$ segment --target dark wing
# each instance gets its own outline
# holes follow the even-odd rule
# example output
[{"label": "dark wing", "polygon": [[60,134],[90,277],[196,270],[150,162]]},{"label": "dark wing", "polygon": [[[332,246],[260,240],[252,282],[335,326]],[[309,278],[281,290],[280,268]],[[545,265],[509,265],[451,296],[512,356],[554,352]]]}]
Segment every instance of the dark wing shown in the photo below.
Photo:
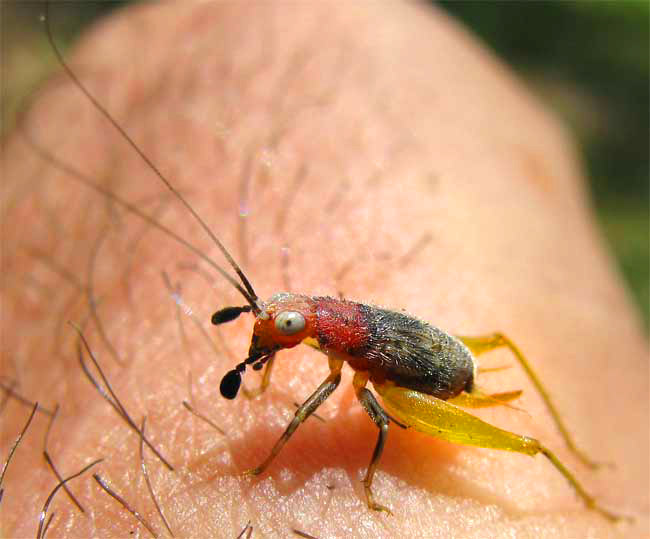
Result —
[{"label": "dark wing", "polygon": [[370,329],[370,337],[366,354],[372,366],[371,371],[384,372],[386,378],[404,387],[430,394],[442,399],[449,398],[459,393],[472,381],[474,363],[471,355],[465,346],[456,339],[438,328],[417,319],[401,313],[375,308],[369,313]]}]

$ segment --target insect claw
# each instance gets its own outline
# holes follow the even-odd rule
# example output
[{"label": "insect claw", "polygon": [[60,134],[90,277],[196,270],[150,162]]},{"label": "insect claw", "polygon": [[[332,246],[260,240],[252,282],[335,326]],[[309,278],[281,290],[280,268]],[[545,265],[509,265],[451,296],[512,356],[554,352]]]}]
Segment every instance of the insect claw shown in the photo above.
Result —
[{"label": "insect claw", "polygon": [[374,497],[370,488],[370,484],[367,479],[363,480],[363,481],[367,504],[369,509],[380,512],[384,512],[393,517],[393,512],[387,507],[377,503],[374,501]]},{"label": "insect claw", "polygon": [[391,516],[394,516],[393,512],[390,509],[383,505],[373,502],[368,505],[369,509],[380,512],[384,512]]},{"label": "insect claw", "polygon": [[260,466],[256,468],[248,469],[242,473],[243,476],[252,477],[259,475],[263,470]]}]

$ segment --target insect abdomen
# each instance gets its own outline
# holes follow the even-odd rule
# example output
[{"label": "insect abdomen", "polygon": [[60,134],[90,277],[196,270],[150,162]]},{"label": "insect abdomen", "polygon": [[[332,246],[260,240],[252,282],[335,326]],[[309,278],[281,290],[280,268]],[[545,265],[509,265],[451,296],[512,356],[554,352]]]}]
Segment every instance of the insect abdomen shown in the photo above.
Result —
[{"label": "insect abdomen", "polygon": [[334,351],[345,358],[355,370],[369,371],[371,380],[380,383],[389,380],[402,387],[416,390],[443,399],[448,399],[471,387],[473,382],[474,360],[470,352],[460,341],[437,328],[410,316],[400,313],[362,304],[338,301],[333,298],[317,298],[317,334],[320,346],[327,351]]}]

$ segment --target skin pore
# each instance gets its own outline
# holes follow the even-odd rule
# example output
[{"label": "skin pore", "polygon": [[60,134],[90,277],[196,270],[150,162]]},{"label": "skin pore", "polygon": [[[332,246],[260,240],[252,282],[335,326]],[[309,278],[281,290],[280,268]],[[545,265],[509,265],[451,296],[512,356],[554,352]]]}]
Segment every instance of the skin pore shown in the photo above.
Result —
[{"label": "skin pore", "polygon": [[[20,393],[50,408],[61,406],[47,449],[65,478],[98,457],[106,460],[68,485],[88,511],[83,516],[61,491],[53,503],[49,537],[146,537],[146,530],[100,488],[90,475],[96,472],[164,535],[140,469],[139,438],[95,392],[78,365],[75,332],[65,321],[85,325],[85,335],[121,401],[138,426],[146,414],[146,435],[176,469],[169,473],[150,452],[144,452],[154,490],[176,537],[235,537],[250,519],[256,537],[286,537],[294,527],[318,537],[496,537],[517,535],[541,537],[633,537],[648,527],[648,372],[646,344],[621,283],[595,229],[578,163],[565,131],[502,65],[443,13],[413,4],[336,3],[168,4],[140,6],[116,15],[86,37],[69,62],[78,76],[189,201],[235,257],[263,299],[290,286],[292,292],[335,295],[408,312],[456,334],[477,335],[502,330],[528,355],[581,447],[595,459],[616,463],[616,468],[589,472],[564,448],[537,394],[518,367],[483,375],[478,382],[490,392],[524,389],[519,412],[505,407],[476,411],[476,415],[501,427],[543,440],[605,506],[637,520],[617,527],[583,508],[563,479],[545,459],[453,445],[392,426],[374,484],[375,499],[394,510],[393,517],[368,511],[361,483],[378,433],[354,397],[349,367],[337,392],[317,411],[326,421],[306,420],[265,474],[252,480],[240,474],[263,460],[296,409],[327,376],[327,360],[304,345],[278,355],[270,389],[257,399],[228,401],[218,395],[220,378],[246,356],[253,319],[249,314],[219,328],[207,327],[213,311],[244,302],[214,271],[209,278],[187,267],[201,263],[192,254],[46,160],[18,132],[5,141],[3,161],[3,382],[17,380]],[[156,218],[225,266],[226,262],[189,215],[63,75],[49,83],[20,121],[37,145]],[[34,536],[40,507],[57,483],[41,457],[47,418],[38,413],[6,474],[0,531],[6,537]],[[3,456],[28,416],[29,409],[12,399],[3,412]],[[188,413],[181,401],[189,401],[225,431],[225,437]],[[507,352],[497,351],[480,359],[486,367],[515,364]],[[180,309],[166,286],[162,271],[181,292]],[[210,345],[187,312],[191,310],[215,342]],[[243,384],[253,389],[260,375],[247,371]]]}]

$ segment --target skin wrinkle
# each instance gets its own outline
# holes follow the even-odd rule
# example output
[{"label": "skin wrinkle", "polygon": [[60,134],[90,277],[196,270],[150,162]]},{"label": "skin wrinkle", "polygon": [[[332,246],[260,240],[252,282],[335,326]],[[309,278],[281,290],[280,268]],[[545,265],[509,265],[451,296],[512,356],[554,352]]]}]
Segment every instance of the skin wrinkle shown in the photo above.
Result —
[{"label": "skin wrinkle", "polygon": [[[264,188],[252,182],[247,274],[262,299],[281,289],[282,272],[274,224],[296,171],[304,164],[310,172],[287,215],[286,231],[291,240],[290,271],[295,292],[337,295],[335,272],[351,260],[343,291],[351,298],[408,311],[448,330],[469,335],[502,329],[530,356],[577,439],[595,457],[616,461],[620,468],[591,475],[564,451],[538,400],[518,368],[493,374],[484,380],[498,391],[523,388],[528,416],[507,410],[476,412],[497,425],[542,438],[609,508],[639,517],[638,529],[617,528],[584,511],[562,479],[541,459],[451,445],[392,426],[377,474],[375,497],[396,512],[393,518],[367,512],[361,484],[377,431],[351,395],[350,370],[344,367],[342,385],[326,404],[328,422],[306,421],[263,477],[250,481],[236,474],[261,462],[293,414],[292,402],[309,394],[323,378],[323,357],[304,347],[280,354],[268,393],[253,401],[226,402],[218,396],[218,382],[233,360],[194,351],[195,394],[200,407],[229,434],[225,439],[204,436],[180,405],[187,392],[187,363],[178,346],[178,328],[160,272],[182,280],[185,301],[200,313],[243,302],[220,277],[214,294],[201,277],[175,268],[195,259],[158,233],[144,236],[130,277],[134,307],[129,307],[121,276],[131,241],[114,236],[98,262],[95,293],[103,298],[101,319],[128,366],[113,366],[96,333],[87,335],[123,405],[137,417],[147,414],[147,435],[180,470],[173,475],[149,458],[161,506],[177,536],[236,536],[249,518],[256,531],[281,538],[294,526],[320,537],[349,535],[348,529],[373,537],[411,536],[430,530],[430,536],[498,536],[505,535],[631,537],[647,530],[647,443],[637,425],[648,425],[646,347],[585,210],[583,190],[564,133],[496,62],[437,12],[399,3],[381,9],[373,4],[216,4],[143,6],[120,13],[83,40],[72,66],[122,125],[184,193],[226,246],[236,251],[239,175],[251,144],[280,131]],[[74,315],[59,310],[76,291],[60,286],[60,277],[46,274],[43,283],[58,294],[37,304],[18,288],[4,291],[3,368],[15,356],[20,372],[0,372],[20,382],[21,392],[47,406],[59,401],[63,406],[52,439],[60,468],[74,471],[92,457],[105,457],[101,472],[129,500],[147,499],[144,482],[132,476],[138,468],[138,435],[128,431],[96,395],[75,366],[71,335],[63,339],[61,355],[46,354],[53,320]],[[51,253],[63,242],[66,256],[52,258],[83,279],[97,233],[109,222],[102,197],[69,181],[16,137],[7,141],[4,167],[15,194],[33,170],[44,170],[31,193],[22,193],[4,216],[4,223],[41,223],[39,209],[52,199],[62,226],[75,241],[4,225],[3,240]],[[42,146],[99,181],[110,182],[106,144],[119,167],[121,198],[139,200],[163,189],[72,86],[59,79],[24,118]],[[40,507],[52,484],[39,455],[22,449],[7,472],[7,495],[0,525],[3,536],[33,536],[36,517],[25,508]],[[57,498],[49,536],[128,536],[134,522],[85,477],[74,488],[92,518],[79,517],[64,497]],[[527,143],[552,177],[573,228],[569,234],[556,221],[557,206],[535,205],[521,193],[508,153],[489,154],[495,140],[517,138],[517,125],[538,135]],[[305,69],[281,96],[280,80],[289,81],[296,52],[309,47],[315,63],[342,41],[351,44],[334,91],[331,71]],[[223,264],[222,259],[179,205],[174,202],[162,220]],[[426,230],[432,243],[407,266],[384,272],[382,253],[403,254]],[[248,348],[252,318],[244,316],[221,330],[241,358]],[[302,115],[301,89],[322,88],[336,95]],[[43,263],[7,252],[2,259],[15,273]],[[314,498],[324,487],[326,468],[349,479],[326,496]],[[343,179],[349,180],[333,215],[321,211]],[[7,403],[7,431],[16,432],[17,403]],[[194,88],[190,122],[179,86]],[[495,366],[511,360],[497,351],[481,363]],[[220,66],[191,85],[201,65]],[[260,36],[272,36],[270,53],[260,53]],[[246,373],[244,383],[254,388],[257,375]],[[142,516],[155,522],[155,510],[147,506]],[[29,435],[41,441],[43,421]],[[434,191],[424,181],[432,172],[437,179]],[[178,46],[188,46],[187,56],[173,54]],[[201,336],[187,336],[201,348]]]}]

